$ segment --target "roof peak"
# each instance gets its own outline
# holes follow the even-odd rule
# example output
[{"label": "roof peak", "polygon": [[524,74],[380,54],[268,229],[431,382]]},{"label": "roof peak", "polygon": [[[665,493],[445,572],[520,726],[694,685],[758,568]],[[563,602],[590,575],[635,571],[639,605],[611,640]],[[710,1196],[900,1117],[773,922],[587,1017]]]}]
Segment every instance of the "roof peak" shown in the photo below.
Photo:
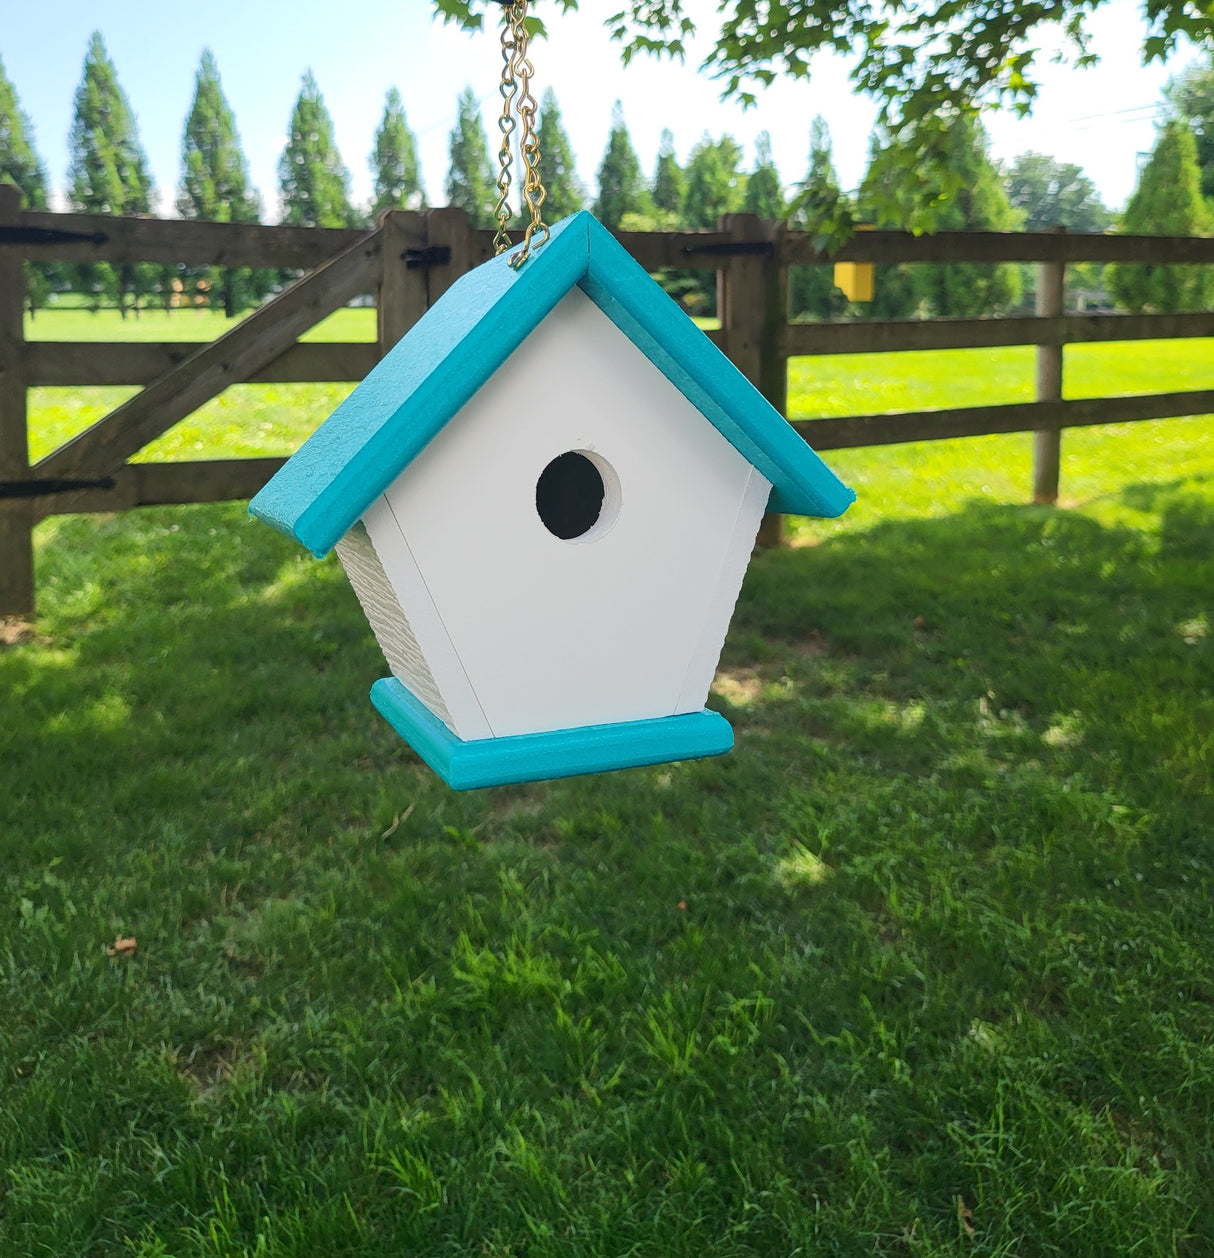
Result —
[{"label": "roof peak", "polygon": [[771,509],[820,516],[839,516],[855,498],[762,396],[591,213],[582,209],[550,227],[549,237],[519,268],[512,268],[508,251],[462,276],[385,357],[253,500],[249,511],[295,537],[316,554],[326,553],[574,286],[580,287],[724,437],[773,484]]}]

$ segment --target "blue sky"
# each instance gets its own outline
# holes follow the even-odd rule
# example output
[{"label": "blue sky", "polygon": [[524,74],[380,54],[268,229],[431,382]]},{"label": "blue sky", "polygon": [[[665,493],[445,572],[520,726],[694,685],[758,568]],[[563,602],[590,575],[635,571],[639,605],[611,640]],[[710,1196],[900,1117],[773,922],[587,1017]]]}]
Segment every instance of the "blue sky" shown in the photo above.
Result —
[{"label": "blue sky", "polygon": [[[181,137],[200,53],[205,46],[214,51],[250,164],[270,216],[276,213],[277,164],[302,74],[311,67],[328,105],[356,201],[369,201],[371,177],[367,162],[388,87],[400,87],[410,127],[418,134],[426,189],[432,202],[441,202],[457,94],[469,83],[484,102],[486,129],[493,137],[499,57],[495,34],[466,35],[432,21],[430,0],[363,0],[344,11],[329,0],[211,0],[203,4],[125,0],[59,0],[48,27],[47,9],[13,1],[0,29],[0,56],[35,127],[36,142],[57,191],[64,186],[72,103],[90,33],[100,28],[133,107],[166,212],[178,181]],[[754,138],[764,128],[772,134],[776,163],[787,182],[804,175],[811,118],[821,112],[830,124],[842,183],[853,187],[862,175],[874,109],[849,91],[846,64],[835,58],[818,61],[812,83],[777,83],[751,111],[719,100],[719,87],[688,66],[642,59],[625,70],[602,24],[603,0],[584,0],[580,14],[546,14],[552,38],[533,49],[539,91],[550,84],[557,93],[584,183],[592,188],[609,130],[612,102],[619,97],[642,165],[651,172],[662,128],[671,127],[681,159],[705,131],[735,135],[752,159]],[[1087,72],[1044,64],[1043,89],[1031,119],[994,118],[988,123],[996,155],[1007,159],[1030,147],[1081,164],[1111,205],[1121,206],[1133,188],[1138,154],[1150,148],[1161,86],[1192,54],[1176,56],[1168,67],[1141,67],[1138,7],[1123,0],[1110,0],[1092,24],[1101,65]],[[688,0],[687,9],[710,23],[714,0]]]}]

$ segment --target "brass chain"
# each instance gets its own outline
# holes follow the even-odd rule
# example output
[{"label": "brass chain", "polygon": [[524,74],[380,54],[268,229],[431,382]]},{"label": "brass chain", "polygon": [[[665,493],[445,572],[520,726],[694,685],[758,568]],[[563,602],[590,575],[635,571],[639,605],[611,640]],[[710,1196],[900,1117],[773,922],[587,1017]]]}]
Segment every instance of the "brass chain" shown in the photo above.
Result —
[{"label": "brass chain", "polygon": [[514,100],[517,93],[517,83],[514,76],[514,62],[516,51],[516,39],[514,25],[509,18],[510,5],[506,9],[501,31],[502,73],[499,89],[502,99],[502,108],[498,123],[501,136],[498,153],[499,172],[497,177],[498,197],[494,212],[498,225],[494,241],[495,256],[509,249],[511,245],[507,230],[511,212],[508,202],[513,158],[511,140],[515,129]]},{"label": "brass chain", "polygon": [[[498,227],[495,237],[495,255],[507,251],[511,246],[507,230],[510,214],[508,196],[511,183],[511,142],[515,128],[515,113],[521,125],[520,154],[523,166],[522,198],[529,216],[521,248],[509,261],[515,270],[527,260],[533,250],[547,241],[550,232],[540,213],[547,195],[539,174],[540,152],[536,122],[537,104],[529,86],[535,71],[528,56],[529,35],[525,24],[528,0],[511,0],[505,3],[501,39],[503,66],[500,90],[504,104],[498,126],[502,136],[498,156],[499,167],[498,184],[499,195],[495,210]],[[535,232],[543,232],[539,240],[534,240]]]}]

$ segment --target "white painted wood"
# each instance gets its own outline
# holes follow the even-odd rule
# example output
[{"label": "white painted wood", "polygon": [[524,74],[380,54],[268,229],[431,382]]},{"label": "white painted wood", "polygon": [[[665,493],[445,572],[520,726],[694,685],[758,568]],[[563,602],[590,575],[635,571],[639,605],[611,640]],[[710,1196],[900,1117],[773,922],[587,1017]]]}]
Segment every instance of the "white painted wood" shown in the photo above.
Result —
[{"label": "white painted wood", "polygon": [[700,636],[690,660],[676,709],[678,713],[698,711],[704,707],[717,668],[724,642],[771,490],[771,483],[753,467],[736,515],[734,530],[722,559],[713,598],[706,612]]},{"label": "white painted wood", "polygon": [[436,715],[452,729],[453,721],[411,626],[400,605],[364,525],[360,521],[337,543],[336,552],[365,613],[392,673]]},{"label": "white painted wood", "polygon": [[492,731],[435,605],[412,551],[385,496],[381,496],[365,513],[362,522],[406,616],[445,706],[446,714],[434,711],[460,738],[468,740],[492,736]]},{"label": "white painted wood", "polygon": [[[396,590],[463,738],[464,711],[449,691],[450,663],[433,657],[426,633],[454,650],[490,732],[497,736],[675,714],[705,675],[705,660],[741,585],[740,532],[760,489],[750,465],[580,290],[574,289],[392,485],[385,494],[411,559],[394,566],[368,518],[366,522]],[[535,482],[551,460],[570,450],[587,452],[608,463],[619,481],[619,510],[613,526],[592,540],[564,541],[547,532],[535,509]],[[418,596],[432,609],[421,615],[413,602]],[[440,619],[446,634],[438,634],[430,618]]]}]

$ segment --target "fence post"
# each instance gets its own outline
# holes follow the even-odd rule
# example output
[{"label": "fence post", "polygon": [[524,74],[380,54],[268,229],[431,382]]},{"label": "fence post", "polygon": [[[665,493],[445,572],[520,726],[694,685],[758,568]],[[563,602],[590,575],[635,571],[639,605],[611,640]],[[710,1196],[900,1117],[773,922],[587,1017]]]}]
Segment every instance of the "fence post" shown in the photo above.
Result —
[{"label": "fence post", "polygon": [[[784,349],[788,299],[787,272],[781,257],[782,230],[750,214],[731,214],[721,217],[719,230],[730,233],[737,242],[771,244],[771,254],[735,254],[718,272],[718,312],[722,326],[725,353],[782,416],[787,416],[787,360]],[[770,513],[764,516],[755,542],[762,547],[778,546],[782,540],[783,516]]]},{"label": "fence post", "polygon": [[477,255],[473,226],[464,210],[456,207],[445,207],[432,210],[426,215],[427,222],[428,244],[432,247],[446,246],[450,251],[450,261],[425,270],[429,306],[433,305],[453,283],[484,259]]},{"label": "fence post", "polygon": [[[23,329],[25,281],[22,257],[16,248],[0,249],[0,481],[28,479],[29,465],[24,337]],[[29,616],[34,612],[34,583],[32,529],[32,499],[0,499],[0,615]],[[20,192],[14,185],[0,184],[0,224],[15,225],[21,220]]]},{"label": "fence post", "polygon": [[427,302],[427,281],[424,267],[408,268],[405,253],[426,238],[426,222],[424,214],[399,210],[387,210],[380,215],[378,220],[383,231],[380,281],[377,294],[377,337],[379,357],[383,357],[425,313]]},{"label": "fence post", "polygon": [[[1056,505],[1059,490],[1061,445],[1061,428],[1037,430],[1034,435],[1033,502],[1044,505]],[[1035,300],[1035,314],[1039,317],[1056,319],[1064,313],[1065,262],[1053,261],[1038,264]],[[1063,357],[1063,343],[1057,341],[1049,344],[1038,344],[1036,352],[1036,400],[1040,402],[1060,401],[1062,397]]]}]

